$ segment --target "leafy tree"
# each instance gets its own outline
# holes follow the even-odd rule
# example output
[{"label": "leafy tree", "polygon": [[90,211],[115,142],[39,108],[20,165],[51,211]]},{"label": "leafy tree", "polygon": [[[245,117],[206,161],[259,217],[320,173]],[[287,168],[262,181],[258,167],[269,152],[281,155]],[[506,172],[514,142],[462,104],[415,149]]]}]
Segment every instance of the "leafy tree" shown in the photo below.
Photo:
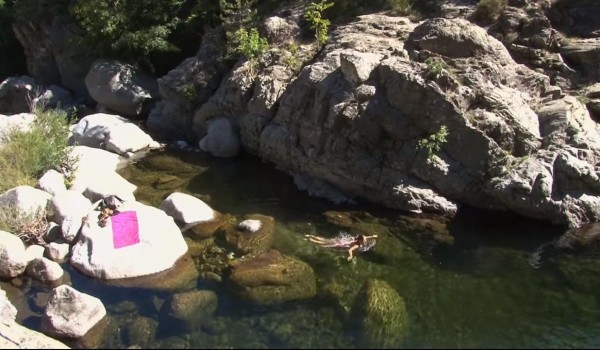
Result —
[{"label": "leafy tree", "polygon": [[310,3],[307,8],[305,15],[305,19],[309,22],[310,28],[315,31],[315,38],[317,39],[318,49],[320,51],[321,46],[327,42],[329,34],[328,32],[330,24],[331,24],[329,20],[323,17],[323,11],[333,6],[335,4],[332,2],[328,2],[325,0],[321,0],[321,3]]},{"label": "leafy tree", "polygon": [[151,71],[165,71],[181,61],[182,56],[189,56],[197,50],[205,25],[214,25],[218,20],[219,6],[214,0],[76,0],[70,8],[71,13],[83,30],[79,41],[94,54],[119,59],[139,65]]},{"label": "leafy tree", "polygon": [[71,13],[81,26],[83,31],[82,41],[84,45],[95,50],[94,54],[118,58],[134,63],[138,63],[147,68],[154,68],[149,58],[153,54],[159,52],[175,52],[179,49],[168,40],[170,34],[180,22],[178,12],[183,4],[183,0],[163,0],[159,1],[149,0],[78,0],[71,8]]}]

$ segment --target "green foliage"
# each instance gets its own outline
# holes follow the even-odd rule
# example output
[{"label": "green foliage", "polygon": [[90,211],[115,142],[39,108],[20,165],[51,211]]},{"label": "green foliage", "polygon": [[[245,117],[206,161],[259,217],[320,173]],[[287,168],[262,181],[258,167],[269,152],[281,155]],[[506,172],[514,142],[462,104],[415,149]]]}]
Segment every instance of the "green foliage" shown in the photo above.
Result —
[{"label": "green foliage", "polygon": [[414,0],[387,0],[388,5],[393,13],[399,15],[406,15],[410,14],[412,9],[413,3]]},{"label": "green foliage", "polygon": [[307,10],[304,16],[309,23],[311,29],[315,30],[315,38],[317,39],[318,47],[318,51],[327,42],[329,34],[329,27],[331,23],[329,20],[323,17],[323,12],[334,5],[334,2],[328,2],[325,0],[321,0],[320,4],[312,2],[308,5]]},{"label": "green foliage", "polygon": [[168,57],[179,56],[182,49],[186,49],[188,54],[198,49],[197,43],[190,45],[190,39],[199,44],[203,24],[214,24],[219,8],[212,0],[202,0],[191,2],[183,0],[121,0],[117,1],[109,0],[76,0],[70,8],[71,13],[81,27],[82,33],[78,44],[86,47],[92,55],[109,57],[126,61],[135,64],[152,71]]},{"label": "green foliage", "polygon": [[153,68],[150,59],[151,54],[162,52],[177,51],[176,47],[168,41],[169,35],[178,24],[180,20],[176,15],[184,0],[166,0],[162,1],[146,0],[122,0],[118,1],[106,0],[78,0],[71,8],[71,13],[81,26],[83,30],[83,45],[94,49],[96,55],[105,55],[141,65],[147,68]]},{"label": "green foliage", "polygon": [[69,123],[65,111],[53,110],[42,111],[35,109],[36,119],[29,131],[14,130],[9,134],[7,143],[0,148],[0,192],[21,185],[28,185],[35,186],[37,179],[48,170],[54,169],[67,175],[67,181],[76,161],[71,157],[68,145],[69,135]]},{"label": "green foliage", "polygon": [[491,22],[496,20],[504,9],[508,6],[508,0],[480,0],[477,4],[476,10],[476,14],[478,18],[482,19],[482,20]]},{"label": "green foliage", "polygon": [[427,151],[427,159],[431,160],[434,155],[439,152],[442,146],[447,142],[448,130],[446,126],[443,124],[437,132],[432,134],[425,138],[421,139],[418,143],[418,147]]},{"label": "green foliage", "polygon": [[241,29],[245,29],[247,34],[251,29],[256,27],[258,23],[257,18],[257,12],[256,8],[257,0],[219,0],[220,8],[220,18],[225,31],[227,56],[230,58],[235,58],[239,57],[239,42],[241,33],[238,31]]},{"label": "green foliage", "polygon": [[436,79],[440,77],[443,71],[448,67],[444,60],[438,57],[430,57],[425,60],[425,62],[427,65],[427,70],[428,76],[432,77]]},{"label": "green foliage", "polygon": [[301,64],[300,59],[298,58],[299,50],[299,45],[293,42],[287,45],[287,49],[288,55],[283,58],[283,63],[291,69],[294,70],[298,69]]},{"label": "green foliage", "polygon": [[185,99],[193,105],[198,95],[198,91],[193,83],[189,83],[187,84],[182,86],[180,89],[181,94],[185,97]]},{"label": "green foliage", "polygon": [[236,52],[254,63],[257,63],[259,59],[268,49],[268,43],[266,38],[260,36],[256,28],[252,28],[249,32],[244,28],[240,28],[234,35],[237,46]]}]

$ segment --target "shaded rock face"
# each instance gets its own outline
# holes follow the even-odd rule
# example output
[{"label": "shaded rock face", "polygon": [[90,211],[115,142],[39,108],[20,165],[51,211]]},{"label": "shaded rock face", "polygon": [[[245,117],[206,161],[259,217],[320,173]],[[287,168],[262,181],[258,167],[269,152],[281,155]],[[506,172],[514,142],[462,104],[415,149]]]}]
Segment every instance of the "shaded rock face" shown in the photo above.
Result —
[{"label": "shaded rock face", "polygon": [[315,273],[309,265],[297,259],[283,255],[275,250],[271,250],[256,257],[238,262],[233,266],[229,279],[233,286],[236,293],[242,298],[264,305],[275,304],[291,300],[310,298],[316,296],[316,280]]},{"label": "shaded rock face", "polygon": [[27,68],[30,75],[39,83],[45,85],[55,84],[68,89],[77,95],[85,98],[89,97],[84,81],[86,75],[93,61],[87,54],[78,51],[78,45],[73,45],[71,41],[74,37],[72,29],[74,23],[63,15],[51,18],[53,19],[34,22],[28,21],[18,21],[13,24],[13,31],[24,49],[27,61]]},{"label": "shaded rock face", "polygon": [[221,27],[208,32],[203,36],[200,48],[195,56],[188,58],[166,75],[158,79],[159,91],[161,99],[148,117],[147,124],[148,129],[155,135],[171,140],[185,140],[195,143],[199,140],[192,132],[193,110],[208,100],[217,88],[228,67],[227,63],[224,59],[224,54],[222,42],[224,42],[224,34]]},{"label": "shaded rock face", "polygon": [[593,0],[559,0],[553,2],[552,6],[548,11],[548,15],[554,26],[559,28],[563,31],[572,36],[587,37],[600,37],[600,24],[597,19],[600,17],[600,3]]}]

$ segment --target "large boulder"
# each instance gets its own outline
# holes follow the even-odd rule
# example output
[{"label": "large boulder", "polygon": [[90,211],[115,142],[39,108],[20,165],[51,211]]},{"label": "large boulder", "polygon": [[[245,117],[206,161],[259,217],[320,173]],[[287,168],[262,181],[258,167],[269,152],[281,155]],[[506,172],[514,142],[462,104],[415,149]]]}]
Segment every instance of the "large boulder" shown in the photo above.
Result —
[{"label": "large boulder", "polygon": [[[109,280],[129,278],[149,275],[170,269],[187,251],[187,246],[179,228],[173,219],[161,210],[135,201],[126,201],[120,209],[120,214],[108,218],[104,227],[99,226],[99,212],[95,210],[89,213],[84,221],[79,238],[72,249],[70,263],[81,272],[92,277]],[[117,226],[112,224],[118,222]]]},{"label": "large boulder", "polygon": [[217,118],[210,123],[207,134],[199,143],[200,149],[207,152],[210,152],[213,156],[223,158],[228,158],[237,156],[241,150],[240,136],[236,126],[229,118]]},{"label": "large boulder", "polygon": [[200,199],[188,194],[178,192],[174,192],[167,197],[160,205],[160,209],[164,210],[166,214],[172,217],[176,221],[186,225],[192,223],[198,223],[213,220],[215,217],[215,211],[203,201]]},{"label": "large boulder", "polygon": [[35,80],[33,78],[26,76],[20,77],[10,77],[0,83],[0,114],[9,114],[9,115],[21,113],[27,113],[31,112],[32,103],[36,94],[35,90],[36,86]]},{"label": "large boulder", "polygon": [[99,149],[85,146],[76,146],[71,150],[71,155],[77,159],[76,164],[76,168],[72,175],[71,185],[68,189],[80,193],[93,202],[110,195],[115,195],[125,200],[131,200],[135,199],[134,193],[138,187],[126,180],[119,174],[115,170],[123,164],[121,157],[114,153]]},{"label": "large boulder", "polygon": [[53,289],[50,294],[48,302],[42,318],[42,328],[44,332],[54,337],[71,338],[82,338],[97,324],[106,316],[106,310],[101,300],[91,295],[80,292],[73,288],[67,285],[62,285]]},{"label": "large boulder", "polygon": [[70,349],[65,344],[43,334],[25,327],[19,324],[15,320],[18,311],[6,296],[6,292],[0,289],[0,346],[4,349]]},{"label": "large boulder", "polygon": [[52,196],[48,193],[44,191],[27,185],[23,185],[8,190],[0,195],[0,207],[13,208],[21,215],[36,215],[42,213],[46,213],[48,203]]},{"label": "large boulder", "polygon": [[24,272],[28,262],[28,260],[24,245],[20,238],[13,234],[5,231],[0,231],[0,278],[12,278],[18,276]]},{"label": "large boulder", "polygon": [[30,130],[32,123],[35,121],[36,117],[34,114],[28,113],[20,113],[9,116],[4,115],[0,114],[0,145],[6,143],[11,133],[15,131],[20,131],[22,132]]},{"label": "large boulder", "polygon": [[53,196],[50,202],[53,215],[53,221],[61,227],[62,233],[62,237],[68,242],[72,242],[80,230],[83,219],[89,212],[92,208],[92,202],[80,192],[72,190],[66,190]]},{"label": "large boulder", "polygon": [[158,86],[155,78],[143,72],[132,65],[112,60],[100,59],[94,62],[85,78],[85,84],[92,98],[100,104],[118,113],[130,116],[139,116],[145,114],[150,110],[155,99],[158,98]]}]

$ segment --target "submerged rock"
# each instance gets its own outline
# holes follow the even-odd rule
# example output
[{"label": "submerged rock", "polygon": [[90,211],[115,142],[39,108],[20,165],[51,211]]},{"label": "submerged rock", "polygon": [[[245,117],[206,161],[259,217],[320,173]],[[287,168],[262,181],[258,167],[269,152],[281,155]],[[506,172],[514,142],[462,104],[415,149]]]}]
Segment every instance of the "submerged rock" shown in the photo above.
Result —
[{"label": "submerged rock", "polygon": [[364,283],[355,300],[352,311],[355,317],[360,320],[359,325],[360,329],[371,343],[369,347],[373,346],[383,348],[395,348],[400,347],[402,341],[406,335],[408,328],[408,317],[405,304],[402,298],[387,282],[377,279],[370,279]]},{"label": "submerged rock", "polygon": [[251,230],[241,229],[239,224],[225,228],[225,238],[228,243],[233,246],[237,253],[243,254],[258,253],[270,249],[273,242],[274,232],[274,218],[272,217],[259,214],[252,214],[247,216],[246,214],[244,222],[253,222],[257,221],[261,224],[259,225],[254,224],[253,227],[259,227],[255,230]]},{"label": "submerged rock", "polygon": [[316,277],[313,269],[307,264],[294,258],[286,256],[275,250],[271,250],[251,259],[236,261],[232,269],[229,279],[232,284],[237,295],[244,299],[250,300],[265,305],[282,303],[286,301],[311,298],[316,295]]}]

